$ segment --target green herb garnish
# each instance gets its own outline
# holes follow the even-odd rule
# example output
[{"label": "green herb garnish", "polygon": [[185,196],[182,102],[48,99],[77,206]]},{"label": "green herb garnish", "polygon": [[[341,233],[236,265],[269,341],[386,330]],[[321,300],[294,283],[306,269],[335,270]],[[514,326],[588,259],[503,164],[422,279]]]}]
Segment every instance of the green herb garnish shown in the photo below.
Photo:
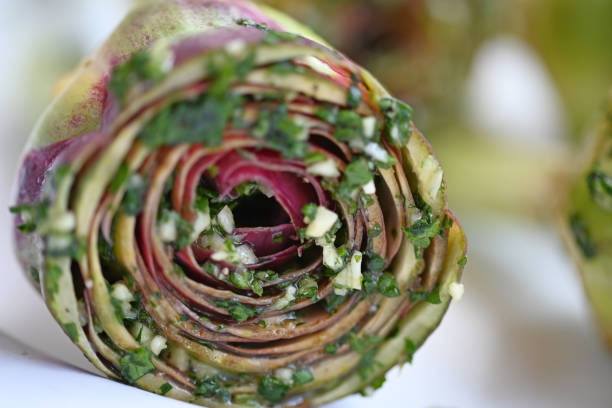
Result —
[{"label": "green herb garnish", "polygon": [[417,303],[415,302],[425,301],[432,304],[440,304],[441,302],[439,291],[439,287],[437,285],[431,292],[411,291],[410,294],[410,299],[411,303]]},{"label": "green herb garnish", "polygon": [[108,84],[108,88],[122,105],[129,91],[137,82],[144,81],[158,81],[163,75],[160,66],[153,61],[148,53],[141,51],[133,55],[130,59],[114,68],[111,78]]},{"label": "green herb garnish", "polygon": [[259,112],[259,116],[255,125],[252,129],[252,133],[254,137],[265,140],[268,147],[281,152],[284,157],[289,158],[300,158],[305,156],[308,149],[307,138],[308,136],[304,128],[293,121],[288,112],[288,107],[284,104],[272,109],[263,109]]},{"label": "green herb garnish", "polygon": [[215,397],[219,400],[223,402],[229,402],[231,398],[230,392],[224,387],[221,381],[218,376],[207,376],[197,382],[197,388],[194,395],[210,398]]},{"label": "green herb garnish", "polygon": [[263,398],[272,403],[279,403],[284,397],[291,387],[280,380],[268,375],[262,378],[259,383],[258,388],[258,392]]},{"label": "green herb garnish", "polygon": [[418,348],[414,342],[410,339],[409,338],[405,338],[405,356],[406,360],[408,363],[412,363],[414,354]]},{"label": "green herb garnish", "polygon": [[167,382],[163,384],[159,388],[161,396],[166,394],[173,388],[172,385]]},{"label": "green herb garnish", "polygon": [[393,275],[389,273],[383,273],[381,277],[380,277],[378,281],[377,286],[379,292],[386,297],[397,297],[401,294],[397,285],[397,281]]},{"label": "green herb garnish", "polygon": [[385,124],[384,128],[387,139],[393,144],[397,146],[404,146],[408,141],[412,131],[411,129],[412,107],[397,99],[389,97],[380,99],[379,106],[385,118]]},{"label": "green herb garnish", "polygon": [[569,219],[569,224],[575,240],[577,244],[582,251],[585,258],[589,259],[594,258],[597,254],[596,247],[591,238],[590,233],[586,224],[582,218],[579,214],[572,214]]},{"label": "green herb garnish", "polygon": [[150,350],[143,347],[131,351],[127,351],[120,360],[121,373],[124,379],[126,379],[129,383],[133,383],[147,374],[155,370],[155,367],[151,361],[153,356]]},{"label": "green herb garnish", "polygon": [[75,342],[78,340],[78,330],[76,324],[71,322],[72,323],[67,323],[63,325],[66,332],[72,341]]},{"label": "green herb garnish", "polygon": [[302,368],[302,369],[295,371],[292,376],[293,384],[294,387],[300,386],[311,382],[314,380],[314,376],[310,370],[306,368]]},{"label": "green herb garnish", "polygon": [[363,157],[355,160],[346,166],[343,178],[339,185],[338,192],[341,197],[352,201],[351,195],[354,190],[364,185],[373,180],[373,175],[369,168],[367,161]]}]

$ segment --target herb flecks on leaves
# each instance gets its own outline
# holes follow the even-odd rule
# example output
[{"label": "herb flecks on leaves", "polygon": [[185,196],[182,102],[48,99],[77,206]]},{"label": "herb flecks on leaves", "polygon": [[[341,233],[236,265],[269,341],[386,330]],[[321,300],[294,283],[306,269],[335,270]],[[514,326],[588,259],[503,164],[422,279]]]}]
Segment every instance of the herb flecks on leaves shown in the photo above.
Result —
[{"label": "herb flecks on leaves", "polygon": [[134,383],[145,375],[155,370],[152,360],[153,354],[147,349],[143,347],[131,351],[127,351],[120,360],[121,373],[124,379],[130,383]]},{"label": "herb flecks on leaves", "polygon": [[576,243],[581,250],[585,258],[590,259],[596,257],[597,253],[597,249],[591,237],[588,227],[581,216],[578,214],[572,214],[569,219],[569,224],[574,237]]},{"label": "herb flecks on leaves", "polygon": [[129,92],[136,83],[142,81],[156,81],[163,77],[163,72],[159,64],[155,62],[147,52],[142,51],[135,54],[128,60],[114,68],[111,78],[108,84],[108,88],[122,105]]},{"label": "herb flecks on leaves", "polygon": [[385,117],[385,124],[384,129],[387,139],[393,144],[397,146],[405,146],[411,135],[412,131],[411,127],[412,109],[410,106],[395,98],[388,97],[380,100],[379,103],[379,107]]}]

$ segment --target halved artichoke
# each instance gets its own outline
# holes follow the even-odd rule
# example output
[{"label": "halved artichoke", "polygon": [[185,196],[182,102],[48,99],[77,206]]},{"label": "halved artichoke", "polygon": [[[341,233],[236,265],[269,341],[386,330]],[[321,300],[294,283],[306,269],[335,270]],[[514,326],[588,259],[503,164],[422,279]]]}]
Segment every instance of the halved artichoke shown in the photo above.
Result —
[{"label": "halved artichoke", "polygon": [[570,184],[568,194],[561,211],[561,224],[565,240],[580,270],[587,294],[605,340],[612,348],[612,93],[611,91],[605,118],[602,121],[594,144],[578,168],[580,172]]},{"label": "halved artichoke", "polygon": [[411,121],[411,108],[391,96],[368,73],[301,26],[275,11],[240,1],[149,1],[131,13],[96,54],[83,63],[70,83],[47,110],[32,135],[19,172],[16,212],[16,240],[19,259],[39,288],[53,316],[92,363],[108,376],[160,394],[206,406],[316,406],[346,395],[381,386],[387,369],[407,361],[439,323],[452,297],[462,296],[460,277],[466,249],[464,234],[447,207],[442,170],[430,147]]}]

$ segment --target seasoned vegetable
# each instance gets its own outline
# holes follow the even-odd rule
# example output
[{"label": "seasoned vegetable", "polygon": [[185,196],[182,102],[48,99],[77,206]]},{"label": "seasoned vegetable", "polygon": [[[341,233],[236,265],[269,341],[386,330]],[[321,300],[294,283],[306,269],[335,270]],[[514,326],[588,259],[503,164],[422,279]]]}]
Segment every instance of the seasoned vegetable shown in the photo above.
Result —
[{"label": "seasoned vegetable", "polygon": [[210,407],[227,406],[320,405],[346,395],[381,386],[387,369],[408,361],[441,320],[454,292],[458,294],[465,249],[464,233],[447,208],[443,173],[427,142],[411,122],[412,109],[389,95],[369,74],[295,22],[271,11],[243,1],[149,1],[129,16],[58,97],[35,130],[20,169],[18,197],[14,208],[18,256],[44,297],[53,316],[96,367],[108,376],[156,393]]}]

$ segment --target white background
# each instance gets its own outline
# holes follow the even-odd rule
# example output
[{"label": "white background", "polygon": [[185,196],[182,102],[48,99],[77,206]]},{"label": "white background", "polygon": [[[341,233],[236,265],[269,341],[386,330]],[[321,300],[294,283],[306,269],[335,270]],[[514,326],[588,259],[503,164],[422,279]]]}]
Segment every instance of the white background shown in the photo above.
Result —
[{"label": "white background", "polygon": [[[469,261],[464,277],[466,292],[464,299],[453,304],[439,328],[418,352],[412,365],[389,373],[387,384],[371,398],[351,397],[336,403],[333,407],[439,407],[450,408],[533,407],[570,408],[577,407],[612,408],[612,357],[599,340],[579,279],[552,227],[531,221],[462,210],[457,214],[467,230],[469,241]],[[112,406],[183,407],[189,406],[101,378],[57,326],[40,299],[21,274],[12,253],[9,217],[10,190],[20,150],[35,119],[49,99],[54,78],[69,67],[65,57],[74,59],[99,43],[119,20],[127,3],[119,0],[71,1],[67,0],[27,1],[0,0],[0,150],[0,258],[2,262],[0,289],[0,406],[13,407],[73,406],[104,407]]]}]

